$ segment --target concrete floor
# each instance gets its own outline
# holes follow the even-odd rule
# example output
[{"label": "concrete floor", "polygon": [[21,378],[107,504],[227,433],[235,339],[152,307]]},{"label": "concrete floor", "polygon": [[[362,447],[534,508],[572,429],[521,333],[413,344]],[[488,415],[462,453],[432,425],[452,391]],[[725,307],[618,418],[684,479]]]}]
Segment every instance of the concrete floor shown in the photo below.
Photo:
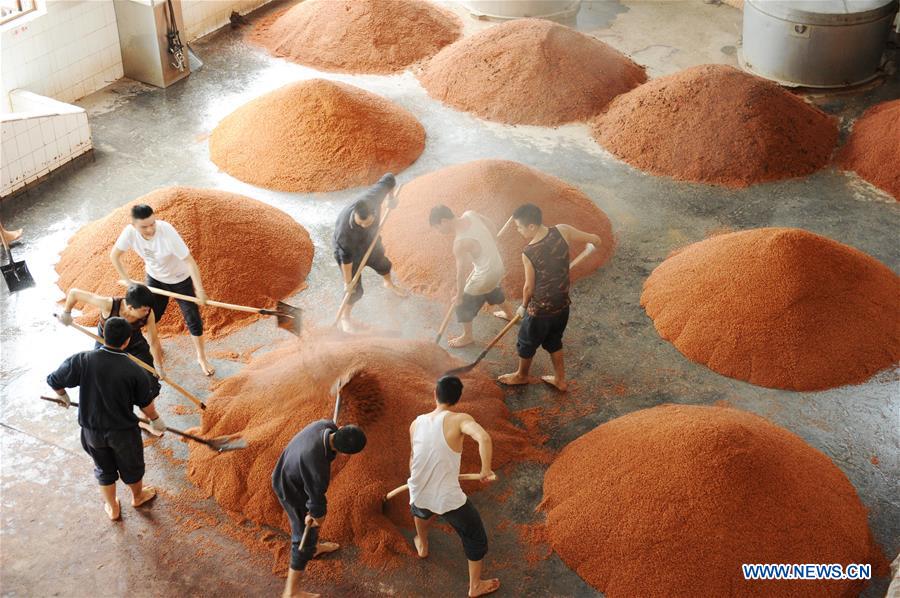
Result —
[{"label": "concrete floor", "polygon": [[[2,376],[0,380],[0,446],[2,450],[2,595],[13,596],[275,595],[283,582],[251,559],[243,545],[209,527],[186,533],[176,522],[179,512],[165,495],[146,513],[124,508],[124,523],[110,526],[100,508],[89,461],[79,446],[75,416],[38,401],[46,374],[70,353],[87,348],[81,337],[50,320],[60,295],[53,266],[67,239],[82,225],[157,187],[176,184],[221,188],[254,197],[288,212],[311,232],[317,251],[308,289],[292,299],[311,319],[325,320],[339,296],[338,277],[329,254],[332,220],[355,191],[308,195],[279,193],[252,187],[219,172],[208,159],[206,136],[221,118],[246,101],[290,81],[317,76],[348,82],[388,97],[416,114],[429,133],[425,153],[399,178],[404,181],[446,165],[482,158],[512,158],[581,187],[611,219],[620,244],[608,266],[574,288],[574,313],[567,336],[570,370],[580,389],[567,399],[536,386],[507,394],[513,411],[544,405],[584,403],[549,431],[551,447],[559,448],[600,423],[629,412],[667,402],[709,404],[723,401],[772,419],[827,454],[849,477],[869,511],[873,533],[890,557],[900,550],[898,411],[900,399],[897,371],[883,373],[865,384],[814,393],[794,393],[762,388],[720,376],[687,360],[659,337],[637,302],[644,278],[670,251],[724,227],[798,226],[847,243],[900,270],[900,206],[854,177],[827,169],[807,178],[735,190],[680,183],[643,174],[612,158],[593,142],[583,124],[550,129],[496,125],[451,110],[431,100],[410,73],[389,77],[324,74],[270,57],[241,40],[241,33],[226,28],[193,45],[206,67],[166,91],[123,80],[83,101],[93,126],[96,160],[54,177],[30,193],[2,203],[2,219],[8,228],[25,227],[27,239],[15,254],[28,262],[39,286],[13,295],[2,291]],[[575,25],[632,54],[655,76],[704,62],[732,63],[741,30],[738,10],[695,2],[587,3]],[[541,498],[542,468],[522,465],[473,500],[482,507],[493,545],[486,566],[501,575],[503,596],[588,596],[597,594],[554,556],[533,566],[522,562],[514,528],[500,524],[538,521],[533,509]],[[466,574],[455,537],[436,533],[429,564],[409,562],[409,569],[384,574],[356,566],[352,548],[343,553],[344,579],[339,587],[312,584],[332,595],[461,595]],[[434,329],[444,307],[415,297],[396,307],[371,284],[364,310],[385,310],[409,337]],[[900,96],[898,77],[863,91],[817,97],[820,106],[848,121],[871,104]],[[185,446],[168,436],[147,451],[149,482],[173,492],[189,487],[182,468],[161,454],[164,447],[185,458]],[[169,373],[184,385],[206,395],[208,384],[193,362],[186,337],[166,341]],[[212,345],[211,350],[240,349],[282,337],[269,322],[260,322]],[[170,407],[183,401],[168,388],[160,399],[170,425],[195,425],[197,417],[173,415]],[[513,366],[508,344],[484,368],[494,376]],[[219,378],[236,372],[241,364],[218,359]],[[214,503],[198,501],[199,508],[214,518],[226,520]],[[499,325],[486,317],[477,328],[484,339]],[[886,580],[871,585],[866,596],[883,595]],[[467,19],[468,33],[490,25]],[[490,504],[513,489],[500,510]],[[536,372],[550,365],[540,357]]]}]

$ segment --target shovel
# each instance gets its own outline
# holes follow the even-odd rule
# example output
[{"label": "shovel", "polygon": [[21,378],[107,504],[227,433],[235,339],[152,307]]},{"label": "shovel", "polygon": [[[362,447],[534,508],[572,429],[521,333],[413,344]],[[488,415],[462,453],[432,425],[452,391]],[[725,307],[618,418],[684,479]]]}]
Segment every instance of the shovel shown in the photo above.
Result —
[{"label": "shovel", "polygon": [[[218,452],[224,452],[246,448],[248,442],[237,435],[233,435],[211,438],[204,438],[172,428],[168,427],[165,430],[188,439],[205,445]],[[52,397],[40,396],[41,399],[61,405],[65,404],[61,399]],[[149,426],[150,422],[147,418],[138,417],[139,421]],[[69,405],[77,407],[80,403],[72,401]]]},{"label": "shovel", "polygon": [[[184,396],[193,402],[197,406],[205,410],[206,406],[204,402],[199,399],[181,386],[171,380],[167,377],[161,377],[162,380],[174,388]],[[125,353],[126,356],[139,366],[153,375],[159,377],[156,370],[131,354]],[[71,327],[90,337],[102,345],[105,340],[77,324],[71,323]],[[53,318],[57,318],[56,313]]]},{"label": "shovel", "polygon": [[347,372],[333,383],[331,390],[331,394],[335,396],[335,406],[332,421],[337,425],[341,404],[341,397],[340,393],[342,389],[356,374],[358,370],[354,369]]},{"label": "shovel", "polygon": [[461,367],[449,370],[442,375],[447,376],[456,376],[467,373],[475,368],[486,356],[491,349],[522,319],[517,313],[490,342],[472,363]]},{"label": "shovel", "polygon": [[25,261],[14,261],[11,249],[5,238],[1,233],[2,242],[9,260],[9,263],[0,267],[9,292],[12,293],[30,287],[34,286],[35,282],[29,270]]},{"label": "shovel", "polygon": [[[280,301],[277,302],[275,310],[262,308],[258,308],[221,302],[213,300],[208,300],[205,305],[250,313],[255,313],[266,316],[276,316],[277,326],[299,336],[302,328],[302,310]],[[169,291],[150,286],[148,286],[149,290],[155,294],[200,304],[199,300],[195,297]],[[119,279],[119,284],[127,287],[130,283]]]}]

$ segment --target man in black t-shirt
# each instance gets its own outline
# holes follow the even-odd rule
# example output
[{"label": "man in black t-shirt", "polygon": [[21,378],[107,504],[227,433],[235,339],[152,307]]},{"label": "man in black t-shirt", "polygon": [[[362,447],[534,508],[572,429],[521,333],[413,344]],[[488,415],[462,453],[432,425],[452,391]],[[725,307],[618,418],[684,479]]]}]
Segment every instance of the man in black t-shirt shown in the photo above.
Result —
[{"label": "man in black t-shirt", "polygon": [[132,506],[139,507],[156,497],[155,488],[143,486],[142,480],[145,470],[142,440],[137,417],[132,410],[136,405],[151,422],[148,428],[161,435],[166,428],[154,405],[156,394],[143,370],[124,353],[132,334],[132,326],[122,317],[112,317],[107,320],[104,330],[105,344],[100,348],[71,355],[47,378],[47,382],[67,409],[71,403],[65,388],[79,387],[78,423],[81,427],[81,444],[94,461],[94,470],[105,504],[105,510],[111,520],[118,520],[121,514],[119,501],[116,496],[116,482],[120,477],[132,492]]}]

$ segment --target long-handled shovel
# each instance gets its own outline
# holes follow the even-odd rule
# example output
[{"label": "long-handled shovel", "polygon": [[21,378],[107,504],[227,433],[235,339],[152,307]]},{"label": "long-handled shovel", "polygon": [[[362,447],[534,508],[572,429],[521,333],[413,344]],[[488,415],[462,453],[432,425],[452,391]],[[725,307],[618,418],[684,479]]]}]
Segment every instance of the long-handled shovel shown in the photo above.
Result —
[{"label": "long-handled shovel", "polygon": [[332,421],[337,425],[341,406],[341,391],[346,384],[355,376],[358,370],[356,369],[352,369],[343,375],[334,382],[331,388],[331,394],[335,396],[335,406]]},{"label": "long-handled shovel", "polygon": [[6,284],[10,293],[34,286],[35,282],[29,270],[25,261],[15,261],[11,252],[11,249],[4,236],[0,234],[3,246],[8,257],[9,263],[0,267]]},{"label": "long-handled shovel", "polygon": [[[246,440],[237,435],[233,435],[210,438],[204,438],[182,431],[167,426],[165,430],[188,439],[205,445],[218,452],[224,452],[246,448],[247,444]],[[62,405],[66,404],[61,399],[52,397],[40,396],[41,399]],[[139,417],[138,419],[143,423],[149,425],[150,421],[145,418]],[[69,404],[77,407],[80,403],[72,401]]]},{"label": "long-handled shovel", "polygon": [[[131,354],[125,353],[125,355],[135,363],[151,374],[157,377],[171,386],[201,409],[206,409],[205,403],[178,384],[174,382],[167,377],[160,377],[156,370]],[[101,344],[105,344],[103,339],[77,324],[73,323],[70,326]]]},{"label": "long-handled shovel", "polygon": [[[299,336],[302,328],[302,310],[280,301],[277,302],[275,310],[263,308],[259,308],[227,303],[208,299],[205,305],[238,311],[276,317],[277,326]],[[148,286],[149,290],[155,294],[200,304],[199,300],[195,297],[177,293],[154,287]],[[128,286],[129,282],[119,279],[119,285]]]},{"label": "long-handled shovel", "polygon": [[[384,504],[385,503],[394,497],[408,490],[408,484],[404,484],[388,492],[383,499]],[[458,479],[462,481],[473,481],[481,479],[481,473],[471,473],[469,474],[460,474]],[[497,478],[495,476],[490,480],[492,481]]]}]

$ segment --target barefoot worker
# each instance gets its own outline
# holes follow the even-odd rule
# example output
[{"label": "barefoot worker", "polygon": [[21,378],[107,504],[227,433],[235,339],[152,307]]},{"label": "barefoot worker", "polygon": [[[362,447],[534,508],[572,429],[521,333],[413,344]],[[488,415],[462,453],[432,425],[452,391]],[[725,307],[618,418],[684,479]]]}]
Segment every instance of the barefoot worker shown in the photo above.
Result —
[{"label": "barefoot worker", "polygon": [[[207,299],[202,283],[198,266],[186,244],[172,225],[156,218],[150,205],[139,204],[131,208],[132,223],[126,226],[115,243],[110,255],[112,263],[122,280],[130,281],[130,278],[121,263],[121,255],[130,249],[134,250],[145,263],[147,286],[196,297],[201,304],[205,304]],[[195,302],[176,299],[195,348],[198,362],[206,376],[212,376],[215,371],[206,358],[203,325],[198,306]],[[153,309],[156,323],[160,321],[167,307],[169,297],[155,294]]]},{"label": "barefoot worker", "polygon": [[456,306],[457,319],[463,326],[463,335],[449,340],[449,347],[460,348],[475,342],[472,332],[473,321],[484,304],[501,306],[502,311],[495,312],[496,316],[512,320],[513,310],[500,287],[500,283],[505,273],[504,265],[496,243],[497,230],[493,222],[473,211],[467,211],[457,218],[445,204],[432,207],[429,218],[430,225],[442,233],[455,235],[453,248],[456,264],[455,288],[452,299]]},{"label": "barefoot worker", "polygon": [[500,585],[499,579],[482,579],[483,560],[488,550],[488,541],[480,515],[460,487],[459,476],[464,437],[469,435],[478,445],[481,462],[481,480],[487,482],[496,479],[491,467],[492,443],[489,435],[469,414],[452,411],[462,395],[463,385],[459,378],[446,375],[437,381],[434,393],[436,407],[432,412],[418,416],[410,427],[411,454],[409,483],[410,509],[414,517],[416,532],[414,543],[420,558],[428,557],[428,530],[437,514],[452,526],[461,539],[468,564],[469,582],[468,597],[481,596],[496,591]]},{"label": "barefoot worker", "polygon": [[[132,282],[127,289],[124,297],[106,297],[75,288],[69,289],[63,311],[58,318],[64,325],[70,325],[73,320],[71,312],[74,306],[79,303],[92,305],[100,311],[100,318],[97,329],[97,335],[103,338],[106,321],[112,317],[122,317],[131,325],[132,333],[126,352],[138,358],[148,365],[155,368],[160,378],[164,376],[162,347],[157,332],[154,314],[152,310],[155,298],[151,291],[144,285]],[[159,393],[160,388],[158,378],[146,372],[150,380],[154,396]],[[145,329],[150,342],[142,333]],[[96,343],[94,348],[100,348],[102,344]]]},{"label": "barefoot worker", "polygon": [[[319,595],[300,591],[301,574],[309,560],[321,554],[337,551],[339,547],[335,542],[318,542],[319,531],[327,512],[326,492],[330,482],[332,462],[338,453],[357,454],[366,446],[366,436],[360,428],[354,425],[345,425],[338,428],[332,420],[320,420],[310,424],[293,437],[278,459],[272,475],[272,486],[275,494],[288,516],[291,526],[291,561],[284,593],[284,598],[299,596],[313,597]],[[300,545],[306,525],[310,526],[302,551]]]},{"label": "barefoot worker", "polygon": [[515,385],[528,384],[532,360],[538,348],[543,347],[550,355],[555,374],[543,376],[542,380],[562,391],[567,390],[562,339],[568,321],[570,300],[569,293],[569,248],[572,243],[584,242],[599,247],[602,241],[599,236],[584,232],[565,224],[549,227],[543,225],[541,209],[534,204],[524,204],[515,210],[513,216],[517,230],[528,242],[522,253],[525,276],[522,304],[517,311],[522,318],[517,340],[518,368],[516,372],[500,376],[499,381],[504,384]]},{"label": "barefoot worker", "polygon": [[145,471],[142,440],[138,420],[133,411],[134,406],[138,407],[150,422],[149,430],[160,435],[167,429],[154,404],[156,393],[152,390],[148,377],[143,370],[124,354],[132,334],[132,326],[123,317],[112,317],[107,320],[104,331],[105,344],[100,348],[75,354],[66,359],[59,368],[47,377],[48,383],[67,409],[71,403],[65,388],[79,387],[78,423],[81,427],[81,444],[94,461],[94,473],[99,483],[107,514],[111,520],[118,520],[121,513],[119,500],[116,496],[116,482],[120,477],[132,492],[132,506],[139,507],[155,497],[157,492],[151,487],[144,487],[142,481]]},{"label": "barefoot worker", "polygon": [[[378,232],[378,225],[381,220],[381,207],[384,199],[390,195],[389,205],[392,209],[397,205],[396,190],[396,181],[393,175],[389,173],[383,176],[359,198],[341,211],[337,219],[333,239],[334,257],[340,268],[346,291],[359,268],[363,258]],[[366,264],[382,276],[384,286],[400,297],[405,297],[406,293],[395,285],[391,276],[392,263],[385,255],[380,236]],[[341,326],[345,331],[349,332],[360,326],[351,320],[351,312],[355,303],[361,299],[364,293],[361,276],[352,290],[347,304],[340,315]]]}]

